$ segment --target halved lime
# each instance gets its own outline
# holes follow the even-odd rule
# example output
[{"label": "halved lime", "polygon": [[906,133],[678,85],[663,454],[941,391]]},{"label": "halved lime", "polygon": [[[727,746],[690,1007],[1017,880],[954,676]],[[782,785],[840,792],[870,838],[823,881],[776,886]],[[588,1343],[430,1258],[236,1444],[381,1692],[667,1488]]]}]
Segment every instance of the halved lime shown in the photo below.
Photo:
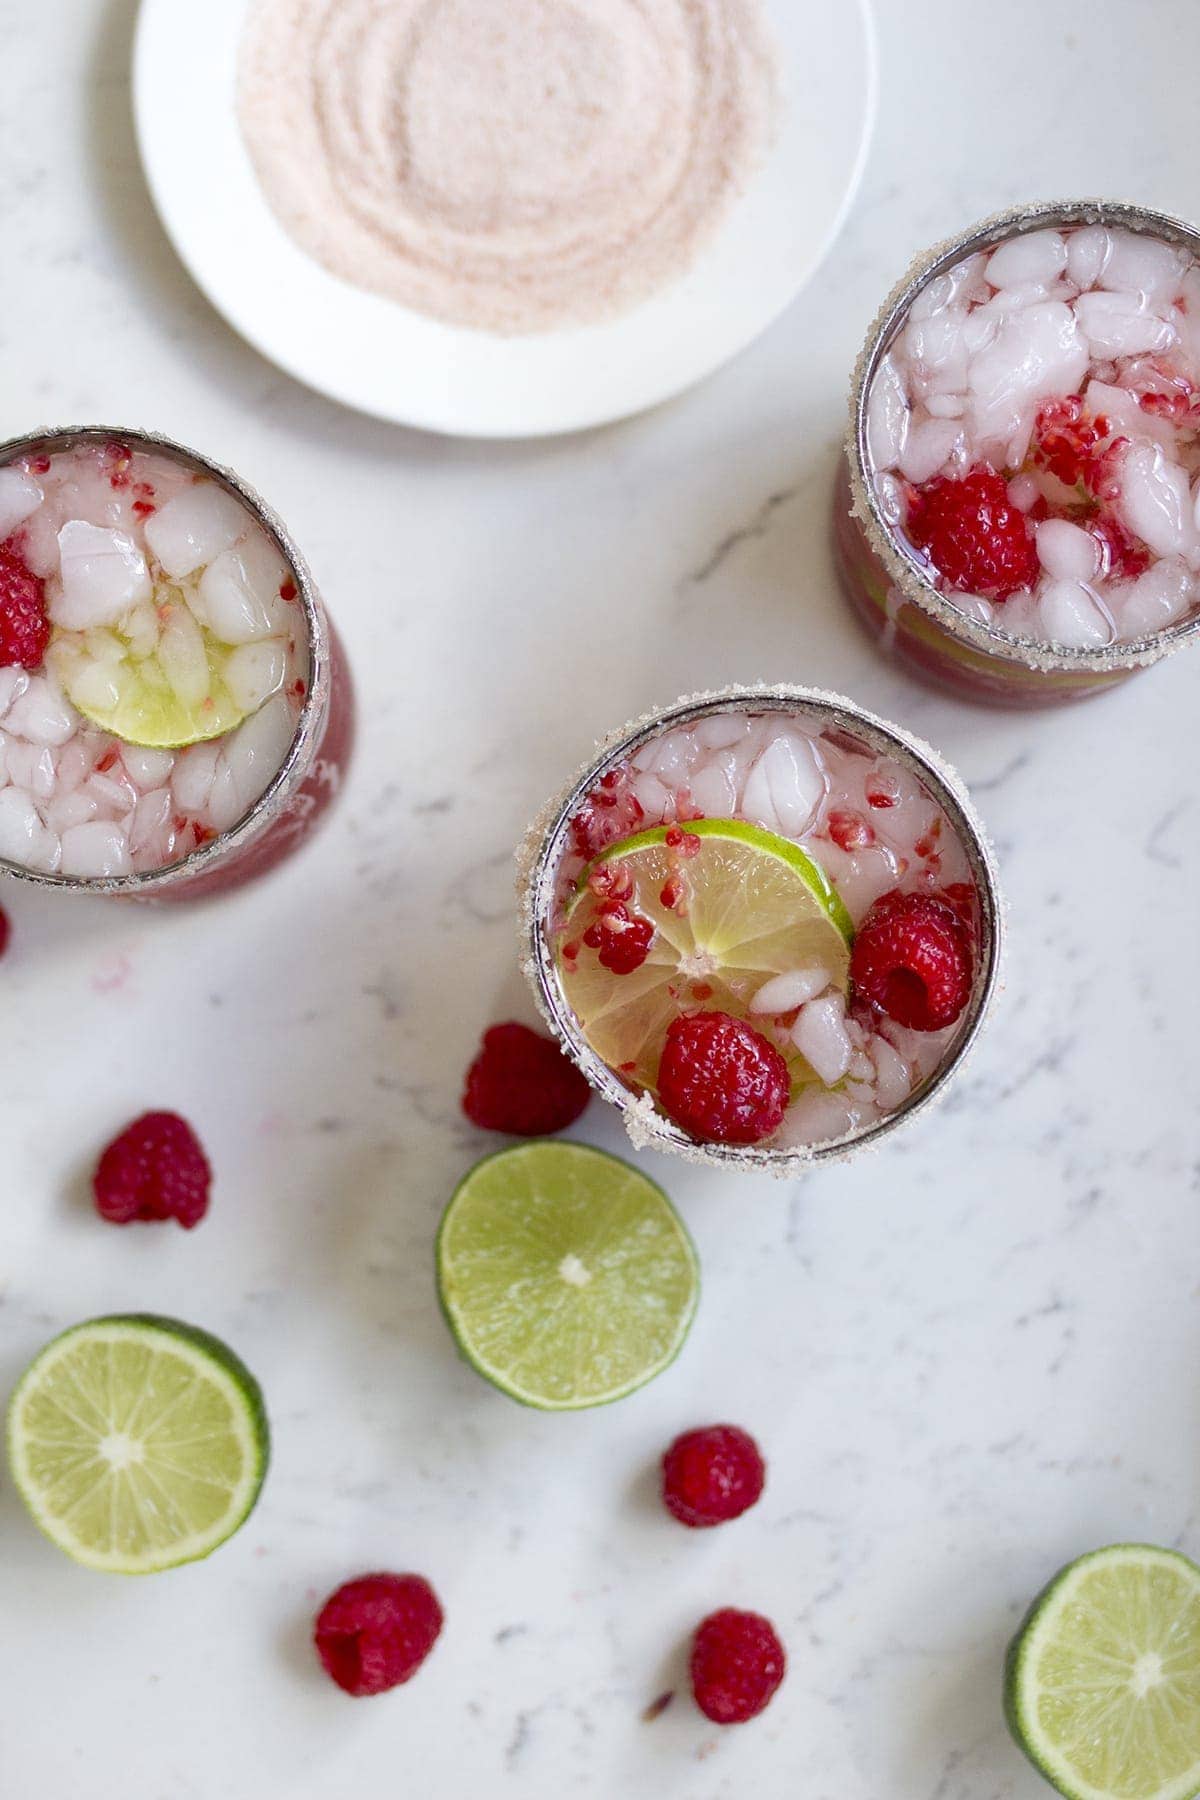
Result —
[{"label": "halved lime", "polygon": [[[615,843],[584,872],[559,940],[559,967],[564,993],[590,1046],[610,1066],[644,1087],[653,1087],[666,1030],[678,1013],[704,1005],[747,1019],[754,994],[773,976],[810,967],[824,968],[832,985],[846,990],[853,922],[822,868],[794,842],[742,821],[705,819],[687,825],[681,850],[678,828],[658,827]],[[632,885],[627,907],[653,924],[655,934],[645,963],[629,974],[612,973],[583,941],[605,898],[594,891],[596,871],[618,863]],[[672,883],[680,884],[681,903],[674,906]],[[688,856],[687,836],[700,841]]]},{"label": "halved lime", "polygon": [[501,1151],[479,1162],[460,1183],[444,1214],[436,1246],[437,1282],[443,1311],[463,1354],[479,1373],[517,1401],[544,1410],[578,1410],[617,1400],[654,1378],[675,1359],[690,1328],[698,1297],[698,1267],[692,1240],[663,1190],[629,1164],[598,1150],[569,1142],[540,1140]]},{"label": "halved lime", "polygon": [[227,734],[258,709],[284,681],[286,662],[282,641],[273,638],[238,646],[223,643],[195,617],[180,589],[158,588],[154,599],[133,608],[117,628],[96,628],[85,631],[56,630],[46,660],[71,702],[88,720],[130,744],[150,748],[178,748]]},{"label": "halved lime", "polygon": [[13,1479],[35,1522],[49,1539],[77,1561],[93,1569],[130,1574],[152,1573],[205,1557],[234,1533],[254,1508],[270,1457],[268,1424],[259,1385],[235,1354],[215,1337],[178,1321],[149,1315],[120,1315],[88,1321],[65,1332],[45,1347],[20,1379],[8,1409],[8,1446]]},{"label": "halved lime", "polygon": [[1200,1791],[1200,1568],[1178,1553],[1141,1545],[1118,1545],[1086,1555],[1060,1572],[1037,1599],[1009,1649],[1005,1681],[1005,1712],[1016,1742],[1058,1791],[1072,1800],[1189,1800]]}]

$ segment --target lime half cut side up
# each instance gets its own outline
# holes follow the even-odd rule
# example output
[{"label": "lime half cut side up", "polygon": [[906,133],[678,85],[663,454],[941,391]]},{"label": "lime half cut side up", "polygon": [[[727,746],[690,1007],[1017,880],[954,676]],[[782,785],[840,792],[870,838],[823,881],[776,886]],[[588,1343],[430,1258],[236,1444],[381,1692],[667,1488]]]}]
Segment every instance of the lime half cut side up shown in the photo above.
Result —
[{"label": "lime half cut side up", "polygon": [[[854,927],[846,908],[820,865],[795,842],[742,821],[703,819],[683,826],[650,829],[615,844],[584,871],[558,941],[558,967],[564,994],[590,1046],[604,1062],[636,1085],[653,1089],[666,1030],[679,1013],[709,1008],[752,1020],[751,1001],[772,976],[814,967],[825,971],[830,985],[846,991]],[[584,941],[605,899],[595,892],[598,871],[613,871],[630,911],[650,921],[655,931],[645,962],[631,973],[613,973]],[[813,1077],[798,1053],[788,1050],[798,1082]]]},{"label": "lime half cut side up", "polygon": [[206,1556],[233,1534],[251,1512],[261,1488],[269,1458],[269,1430],[259,1384],[232,1351],[211,1335],[177,1321],[148,1315],[122,1315],[93,1320],[68,1330],[45,1347],[18,1382],[9,1406],[8,1441],[12,1477],[35,1522],[49,1539],[79,1563],[97,1570],[129,1574],[155,1573]]},{"label": "lime half cut side up", "polygon": [[447,1206],[435,1249],[439,1295],[445,1316],[462,1353],[480,1374],[514,1399],[541,1410],[574,1410],[616,1401],[651,1380],[675,1359],[688,1333],[697,1303],[699,1283],[696,1251],[666,1193],[632,1166],[599,1150],[569,1142],[539,1140],[488,1156],[467,1174]]},{"label": "lime half cut side up", "polygon": [[1037,1599],[1009,1649],[1005,1680],[1005,1711],[1014,1738],[1042,1774],[1069,1800],[1191,1800],[1200,1790],[1200,1568],[1178,1553],[1141,1545],[1119,1545],[1090,1554],[1064,1568]]}]

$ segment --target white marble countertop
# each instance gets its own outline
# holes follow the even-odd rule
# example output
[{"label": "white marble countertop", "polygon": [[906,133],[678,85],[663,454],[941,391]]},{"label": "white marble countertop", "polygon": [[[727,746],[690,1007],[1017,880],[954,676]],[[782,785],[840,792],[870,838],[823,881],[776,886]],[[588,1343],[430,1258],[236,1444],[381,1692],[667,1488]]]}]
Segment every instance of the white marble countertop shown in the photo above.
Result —
[{"label": "white marble countertop", "polygon": [[[0,1376],[5,1386],[51,1332],[87,1314],[132,1306],[179,1313],[228,1336],[264,1381],[275,1425],[275,1467],[252,1523],[210,1563],[137,1584],[79,1572],[40,1539],[2,1483],[0,1792],[59,1800],[332,1800],[363,1793],[696,1800],[1034,1800],[1044,1789],[1008,1742],[999,1715],[999,1659],[1019,1610],[1057,1564],[1096,1544],[1133,1536],[1200,1551],[1195,1016],[1200,839],[1193,762],[1200,655],[1192,653],[1073,713],[1005,717],[930,697],[874,657],[835,595],[825,540],[846,377],[869,315],[912,251],[997,206],[1029,197],[1109,192],[1200,215],[1193,95],[1200,26],[1195,2],[880,0],[884,105],[864,189],[822,277],[753,351],[686,399],[641,421],[566,442],[487,449],[418,437],[341,412],[278,374],[227,332],[178,267],[151,212],[134,157],[126,84],[134,0],[0,0],[4,95],[0,148],[0,391],[5,431],[89,420],[154,425],[234,463],[276,503],[308,550],[356,667],[366,727],[337,821],[288,872],[223,903],[171,915],[4,892],[16,932],[5,964]],[[523,1412],[459,1365],[439,1317],[429,1270],[433,1227],[457,1177],[487,1145],[458,1115],[459,1078],[486,1021],[528,1008],[513,968],[509,853],[529,814],[610,725],[694,687],[759,676],[812,681],[849,693],[933,739],[971,782],[1000,848],[1013,915],[1008,990],[973,1065],[947,1106],[876,1155],[785,1188],[650,1158],[697,1234],[707,1289],[690,1346],[665,1378],[618,1408],[557,1419]],[[377,1565],[425,1571],[447,1605],[444,1639],[413,1687],[352,1704],[324,1680],[307,1645],[313,1604],[341,1578]],[[113,1232],[89,1213],[85,1174],[113,1128],[152,1104],[192,1115],[219,1169],[214,1209],[201,1231]],[[682,1676],[682,1645],[699,1615],[721,1603],[768,1610],[791,1651],[791,1676],[763,1720],[721,1735],[682,1697],[652,1725],[642,1708]],[[771,1461],[765,1501],[737,1527],[689,1537],[655,1506],[655,1457],[682,1426],[726,1415],[756,1430]],[[620,1150],[620,1128],[596,1105],[582,1133]]]}]

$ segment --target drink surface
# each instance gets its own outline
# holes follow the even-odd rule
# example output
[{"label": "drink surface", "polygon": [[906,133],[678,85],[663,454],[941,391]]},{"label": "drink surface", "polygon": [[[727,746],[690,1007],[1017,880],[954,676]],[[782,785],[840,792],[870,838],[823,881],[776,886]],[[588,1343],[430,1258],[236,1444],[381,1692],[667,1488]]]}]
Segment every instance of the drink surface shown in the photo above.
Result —
[{"label": "drink surface", "polygon": [[[572,817],[557,877],[551,930],[564,991],[583,1036],[623,1080],[663,1104],[655,1071],[672,1022],[717,1008],[751,1025],[787,1061],[788,1095],[782,1121],[762,1142],[781,1150],[859,1136],[898,1110],[939,1071],[963,1033],[979,928],[978,898],[966,849],[945,811],[910,767],[814,713],[730,709],[662,730],[585,792]],[[890,1015],[854,983],[854,949],[897,896],[927,898],[936,915],[947,914],[968,975],[955,1015],[935,1029],[914,1029]],[[605,931],[605,915],[616,912],[622,935],[615,945]]]},{"label": "drink surface", "polygon": [[85,443],[53,455],[31,455],[0,469],[0,857],[41,874],[97,880],[169,868],[245,819],[281,767],[294,740],[310,678],[308,623],[289,564],[249,508],[223,487],[162,452]]},{"label": "drink surface", "polygon": [[1098,224],[1030,231],[964,257],[921,289],[873,374],[867,405],[868,478],[899,550],[966,616],[1015,638],[1081,651],[1143,642],[1193,615],[1200,603],[1200,267],[1186,250],[1148,234]]}]

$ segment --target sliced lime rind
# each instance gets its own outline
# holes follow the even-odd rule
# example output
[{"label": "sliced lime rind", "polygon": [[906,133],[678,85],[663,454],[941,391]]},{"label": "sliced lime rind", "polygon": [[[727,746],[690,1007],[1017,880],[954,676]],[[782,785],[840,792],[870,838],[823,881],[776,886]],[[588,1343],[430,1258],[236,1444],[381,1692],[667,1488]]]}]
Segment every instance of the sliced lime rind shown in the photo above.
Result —
[{"label": "sliced lime rind", "polygon": [[269,1429],[260,1386],[232,1350],[204,1330],[154,1315],[116,1315],[82,1323],[51,1341],[25,1372],[13,1393],[8,1412],[8,1449],[13,1480],[36,1525],[59,1548],[87,1568],[123,1574],[154,1573],[205,1557],[231,1536],[249,1515],[261,1490],[269,1458]]},{"label": "sliced lime rind", "polygon": [[444,1214],[436,1244],[437,1285],[442,1310],[463,1357],[490,1383],[521,1404],[543,1411],[578,1410],[616,1402],[651,1381],[676,1359],[688,1334],[698,1301],[699,1269],[693,1242],[665,1192],[637,1169],[601,1150],[558,1140],[534,1142],[502,1150],[476,1164],[461,1181]]},{"label": "sliced lime rind", "polygon": [[821,903],[849,947],[853,942],[855,931],[853,920],[824,869],[798,843],[744,821],[704,818],[676,827],[661,826],[647,829],[610,846],[592,861],[578,879],[577,893],[586,890],[590,876],[597,866],[618,857],[623,857],[653,844],[665,843],[668,831],[680,829],[702,838],[711,837],[744,843],[787,864],[797,872]]},{"label": "sliced lime rind", "polygon": [[1067,1800],[1191,1800],[1200,1790],[1200,1568],[1177,1552],[1128,1543],[1096,1551],[1067,1566],[1038,1596],[1008,1650],[1004,1687],[1005,1716],[1015,1740],[1032,1763]]}]

